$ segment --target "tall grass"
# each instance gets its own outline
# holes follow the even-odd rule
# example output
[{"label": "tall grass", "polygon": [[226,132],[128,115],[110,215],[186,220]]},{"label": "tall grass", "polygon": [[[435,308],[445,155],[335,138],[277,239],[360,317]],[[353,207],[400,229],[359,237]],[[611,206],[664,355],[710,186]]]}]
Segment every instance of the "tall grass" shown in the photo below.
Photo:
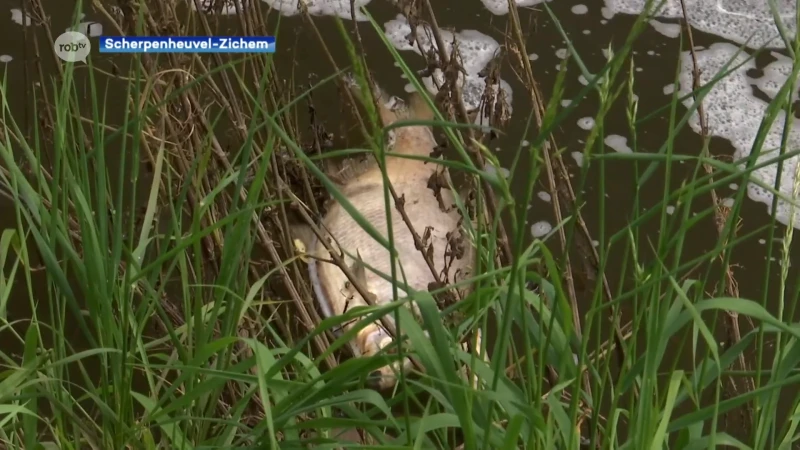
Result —
[{"label": "tall grass", "polygon": [[[389,306],[356,309],[339,319],[319,320],[303,277],[305,256],[294,250],[288,225],[292,207],[313,221],[318,211],[313,194],[321,189],[346,203],[321,166],[321,158],[348,152],[309,151],[298,132],[293,109],[321,85],[336,81],[341,70],[291,98],[276,94],[282,87],[270,57],[183,62],[136,56],[126,83],[128,104],[119,125],[109,119],[110,92],[90,63],[86,93],[71,63],[57,80],[44,79],[47,103],[36,115],[51,118],[50,128],[22,130],[9,104],[9,85],[2,83],[0,158],[3,191],[14,202],[14,225],[0,234],[0,314],[4,344],[0,348],[0,438],[5,448],[262,448],[339,447],[358,430],[357,442],[375,448],[647,448],[795,448],[798,422],[798,326],[792,322],[798,293],[789,291],[790,272],[783,270],[777,282],[766,271],[762,298],[750,300],[729,294],[730,255],[739,245],[767,229],[773,239],[784,233],[783,268],[788,268],[792,232],[771,224],[738,237],[736,221],[763,138],[758,138],[750,160],[726,163],[702,149],[678,152],[673,142],[712,85],[697,86],[693,108],[686,112],[677,93],[665,107],[643,118],[633,92],[631,49],[646,22],[644,14],[601,71],[592,76],[570,43],[571,58],[591,82],[563,109],[565,68],[542,100],[527,60],[519,12],[512,10],[510,43],[523,58],[516,62],[534,105],[527,122],[534,125],[507,180],[485,166],[496,163],[476,132],[441,114],[431,124],[446,135],[451,153],[447,164],[476,186],[480,220],[470,234],[479,254],[474,293],[450,310],[439,312],[433,293],[421,292]],[[609,159],[626,160],[643,186],[660,170],[664,175],[662,204],[644,209],[637,193],[627,228],[606,230],[605,219],[622,205],[608,203],[604,197]],[[389,313],[399,318],[396,333],[410,343],[398,353],[369,360],[338,358],[357,328],[337,339],[328,331],[366,312],[362,325]],[[597,100],[596,126],[584,145],[584,165],[575,189],[566,185],[560,153],[550,134],[567,120],[578,103],[592,96]],[[603,153],[604,118],[618,101],[624,103],[634,148],[639,127],[658,113],[668,113],[667,137],[658,152]],[[530,240],[527,209],[540,173],[552,182],[554,200],[563,219],[549,238]],[[426,372],[402,378],[394,393],[379,393],[365,388],[366,375],[404,352],[411,352]],[[580,208],[584,179],[590,169],[599,173],[598,248],[594,256]],[[361,45],[339,21],[341,43],[349,49],[348,66],[368,95],[368,66]],[[698,227],[720,216],[717,245],[705,255],[687,257],[688,236]],[[375,109],[367,102],[362,122],[370,152],[380,161],[385,155]],[[743,184],[731,211],[694,206],[734,180]],[[458,341],[476,327],[490,335],[488,362],[462,349]],[[578,298],[574,285],[582,261],[596,257],[595,284],[588,299]],[[729,346],[720,346],[717,327],[734,315],[754,323]],[[379,38],[415,87],[422,90],[416,75],[373,23],[362,35]],[[694,175],[674,190],[670,166],[677,161],[695,165]],[[763,122],[770,124],[781,110],[790,111],[789,95],[778,95]],[[238,148],[222,149],[223,115],[232,123]],[[144,9],[119,28],[150,33]],[[734,413],[747,415],[743,429],[725,427],[718,418]],[[267,30],[254,11],[241,12],[249,30]],[[159,63],[189,71],[191,78],[161,74]],[[729,393],[729,382],[749,378],[752,388]],[[204,110],[199,93],[212,92],[219,106]],[[480,378],[477,387],[458,373],[464,363]],[[620,262],[619,280],[605,279],[608,262]],[[417,321],[402,304],[415,301],[423,314]],[[642,228],[656,222],[663,233],[648,236]],[[677,201],[683,206],[670,217],[662,207]],[[797,154],[785,147],[776,162]],[[781,94],[795,91],[790,81]]]}]

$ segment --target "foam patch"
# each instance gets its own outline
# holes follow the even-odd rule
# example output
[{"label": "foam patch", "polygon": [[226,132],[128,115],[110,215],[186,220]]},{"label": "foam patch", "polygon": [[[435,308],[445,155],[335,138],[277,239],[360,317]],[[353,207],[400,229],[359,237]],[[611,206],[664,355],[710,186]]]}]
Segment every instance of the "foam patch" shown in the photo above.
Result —
[{"label": "foam patch", "polygon": [[98,37],[103,35],[103,25],[98,22],[92,22],[88,21],[86,22],[82,22],[73,27],[69,27],[64,31],[76,31],[81,33],[89,37]]},{"label": "foam patch", "polygon": [[[509,13],[508,0],[481,0],[484,6],[492,13],[496,15],[505,15]],[[549,0],[515,0],[515,4],[519,7],[528,7],[536,5],[544,2]]]},{"label": "foam patch", "polygon": [[[735,149],[735,158],[738,160],[749,156],[757,133],[768,104],[754,95],[754,85],[766,85],[765,94],[776,92],[769,86],[778,86],[786,81],[785,70],[782,66],[787,61],[779,59],[766,68],[764,77],[755,80],[747,77],[747,71],[756,67],[753,60],[746,61],[750,55],[739,53],[729,67],[741,66],[715,84],[703,101],[710,134],[729,140]],[[710,82],[725,65],[738,52],[738,46],[726,43],[715,43],[708,49],[695,53],[701,73],[700,85]],[[767,135],[758,162],[765,162],[776,157],[784,127],[785,113],[780,111]],[[796,174],[798,167],[798,156],[784,160],[779,190],[786,199],[795,198],[795,182],[800,180]],[[689,52],[683,52],[681,59],[680,87],[678,95],[687,95],[692,90],[692,60]],[[782,223],[800,228],[800,220],[791,214],[791,204],[779,198],[775,218]],[[752,178],[768,186],[774,186],[777,176],[777,162],[752,172]],[[747,188],[748,198],[766,204],[769,213],[774,194],[751,182]],[[791,117],[793,122],[787,143],[787,152],[800,147],[800,121]],[[701,132],[699,118],[696,112],[689,121],[690,127],[697,133]],[[690,98],[683,101],[686,108],[690,107],[694,101]]]},{"label": "foam patch", "polygon": [[[212,14],[217,14],[225,16],[237,14],[237,7],[239,11],[246,11],[248,7],[248,3],[241,0],[230,0],[226,1],[219,12],[214,11],[214,0],[199,0],[200,6],[200,12]],[[194,0],[187,0],[192,10],[199,11]]]},{"label": "foam patch", "polygon": [[595,122],[594,118],[590,117],[582,117],[584,118],[580,118],[577,122],[577,125],[582,129],[587,131],[592,129],[594,127],[595,123]]},{"label": "foam patch", "polygon": [[[449,58],[452,51],[452,42],[456,41],[461,58],[461,63],[466,74],[460,72],[458,81],[462,92],[462,99],[467,110],[474,110],[480,107],[486,88],[486,80],[478,74],[491,62],[500,47],[499,43],[489,36],[475,30],[465,30],[455,33],[445,30],[441,30],[441,37],[446,46],[445,51]],[[433,49],[437,49],[433,36],[429,29],[423,25],[418,26],[416,32],[417,42],[414,46],[410,44],[408,38],[411,33],[411,28],[406,18],[399,14],[396,19],[384,23],[385,34],[394,47],[401,51],[412,51],[420,55],[426,54]],[[430,77],[423,77],[422,82],[430,93],[435,96],[438,92],[438,88],[444,81],[444,73],[437,68]],[[492,86],[497,99],[502,91],[510,111],[513,93],[509,84],[502,79],[496,84]],[[475,122],[480,125],[484,118],[479,113]]]},{"label": "foam patch", "polygon": [[546,235],[552,231],[552,226],[549,222],[545,221],[535,222],[531,227],[531,233],[534,238],[538,238],[542,237]]},{"label": "foam patch", "polygon": [[677,38],[680,34],[681,28],[680,24],[674,23],[666,23],[654,20],[650,20],[649,23],[656,31],[665,36],[671,38]]},{"label": "foam patch", "polygon": [[[299,0],[304,2],[310,14],[317,16],[337,16],[343,19],[351,19],[351,11],[350,0]],[[298,0],[262,0],[281,14],[287,16],[292,16],[300,13],[298,6]],[[354,3],[356,21],[365,21],[369,19],[360,11],[360,7],[368,5],[371,0],[355,0]]]},{"label": "foam patch", "polygon": [[604,143],[610,148],[615,151],[621,153],[633,153],[632,149],[628,146],[626,137],[614,134],[610,134],[604,139]]},{"label": "foam patch", "polygon": [[27,26],[31,25],[32,21],[31,16],[24,14],[22,10],[17,8],[10,9],[11,16],[11,20],[15,23],[19,25]]},{"label": "foam patch", "polygon": [[[700,31],[716,35],[739,44],[744,44],[752,36],[747,45],[752,48],[759,48],[766,44],[770,47],[781,48],[786,47],[780,38],[771,13],[768,0],[685,0],[687,15],[692,27]],[[608,16],[617,13],[639,15],[645,8],[648,0],[605,0]],[[776,0],[778,11],[784,25],[793,38],[795,30],[795,0]],[[683,18],[681,0],[666,0],[662,8],[656,11],[654,16],[664,18]],[[655,1],[652,5],[657,6],[660,1]]]},{"label": "foam patch", "polygon": [[[792,60],[784,55],[773,52],[771,54],[777,60],[763,68],[763,76],[755,80],[755,85],[765,94],[771,98],[775,97],[782,86],[791,74],[792,70]],[[798,93],[794,92],[792,98],[793,103],[798,99]]]}]

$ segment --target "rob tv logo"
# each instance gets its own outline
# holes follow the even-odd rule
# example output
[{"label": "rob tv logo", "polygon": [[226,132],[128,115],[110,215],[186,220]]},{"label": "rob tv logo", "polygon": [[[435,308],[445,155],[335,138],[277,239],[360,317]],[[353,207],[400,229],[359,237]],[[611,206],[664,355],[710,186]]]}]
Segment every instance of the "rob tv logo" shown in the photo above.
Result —
[{"label": "rob tv logo", "polygon": [[57,56],[61,59],[68,62],[82,61],[86,64],[86,59],[91,50],[91,44],[88,37],[82,33],[74,31],[67,31],[59,36],[55,41],[54,46],[54,50]]}]

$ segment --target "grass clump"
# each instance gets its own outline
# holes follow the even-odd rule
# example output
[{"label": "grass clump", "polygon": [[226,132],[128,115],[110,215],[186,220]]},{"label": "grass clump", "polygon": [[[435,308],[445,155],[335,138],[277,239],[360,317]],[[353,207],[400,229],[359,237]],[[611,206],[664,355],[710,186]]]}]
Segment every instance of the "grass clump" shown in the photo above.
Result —
[{"label": "grass clump", "polygon": [[[765,274],[763,299],[746,300],[732,290],[731,252],[765,228],[775,237],[774,221],[747,235],[736,236],[743,189],[729,211],[715,201],[705,209],[692,207],[734,181],[746,183],[760,151],[739,164],[721,161],[707,151],[675,153],[674,139],[712,86],[696,86],[694,107],[683,113],[677,93],[665,109],[669,119],[668,137],[659,151],[603,155],[604,118],[615,104],[624,103],[635,151],[637,128],[651,117],[641,117],[629,65],[631,48],[647,22],[644,14],[598,74],[590,74],[572,45],[571,56],[590,83],[562,109],[566,64],[546,100],[538,89],[527,56],[519,12],[511,8],[508,43],[512,63],[531,97],[529,145],[520,147],[508,180],[486,168],[495,162],[480,131],[463,125],[472,119],[458,99],[432,122],[452,151],[448,164],[473,186],[474,195],[461,200],[482,219],[471,233],[480,257],[474,292],[463,302],[440,312],[431,292],[413,296],[423,315],[417,322],[400,303],[352,311],[340,318],[319,320],[305,281],[303,255],[295,251],[289,225],[296,215],[315,220],[322,191],[337,192],[321,166],[323,159],[357,152],[383,158],[383,136],[373,107],[355,111],[368,142],[367,150],[323,151],[325,133],[315,132],[308,141],[299,131],[296,108],[348,68],[366,90],[368,74],[360,33],[354,39],[341,21],[336,22],[350,59],[315,85],[291,95],[270,57],[134,57],[124,81],[126,105],[112,120],[111,75],[91,63],[85,72],[68,63],[57,82],[44,77],[35,112],[49,127],[28,129],[10,110],[8,85],[3,82],[0,150],[2,191],[14,204],[14,225],[0,233],[0,314],[4,342],[0,383],[0,439],[6,448],[337,448],[350,438],[373,448],[705,448],[719,445],[740,448],[793,448],[797,432],[797,340],[800,330],[791,320],[796,298],[785,269],[776,284]],[[663,206],[678,201],[685,206],[670,218],[663,208],[644,209],[637,194],[625,229],[605,230],[606,215],[620,206],[605,203],[606,165],[610,159],[627,159],[641,186],[663,171]],[[329,331],[361,314],[363,324],[393,313],[410,347],[372,360],[340,359],[341,349],[356,330],[337,338]],[[592,97],[598,101],[596,124],[583,149],[585,165],[574,188],[552,134],[582,100]],[[528,237],[528,208],[540,173],[550,186],[559,226],[545,241]],[[391,396],[365,388],[366,375],[406,351],[415,357],[426,373],[403,378]],[[583,188],[589,169],[599,174],[598,249],[582,216]],[[125,11],[119,30],[156,35],[152,13],[180,15],[165,3],[152,10]],[[686,257],[687,236],[712,217],[719,237],[711,252]],[[461,348],[460,339],[478,327],[488,336],[489,361]],[[724,348],[716,338],[731,316],[753,323]],[[692,164],[696,170],[674,190],[671,167],[676,160]],[[244,28],[273,34],[254,11],[241,13]],[[387,50],[420,91],[419,80],[400,55],[384,40]],[[766,124],[792,105],[780,94],[771,106]],[[779,314],[767,311],[768,291],[781,293]],[[746,424],[738,430],[718,420],[742,413]],[[445,69],[459,61],[443,52],[433,58]],[[478,378],[477,386],[457,373],[465,363]],[[606,278],[610,262],[620,264],[619,281]],[[651,222],[665,230],[656,238],[642,231]],[[211,28],[205,17],[180,31]],[[438,29],[427,0],[422,17]],[[729,385],[743,379],[749,388],[730,393]],[[521,192],[511,191],[517,177],[527,178]],[[778,162],[795,155],[794,149],[782,149]],[[589,288],[583,293],[575,285],[580,277]],[[384,36],[374,21],[370,36]],[[788,244],[780,259],[788,268]],[[778,412],[781,397],[791,406]],[[441,319],[460,314],[455,324]],[[458,90],[452,81],[441,90]]]}]

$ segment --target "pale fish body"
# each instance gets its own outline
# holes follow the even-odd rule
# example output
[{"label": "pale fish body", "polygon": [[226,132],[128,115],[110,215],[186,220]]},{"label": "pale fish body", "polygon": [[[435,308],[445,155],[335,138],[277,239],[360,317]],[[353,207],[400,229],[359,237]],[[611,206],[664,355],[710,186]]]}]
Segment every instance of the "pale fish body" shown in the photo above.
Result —
[{"label": "pale fish body", "polygon": [[[433,246],[432,260],[441,282],[451,284],[470,278],[474,257],[469,239],[461,238],[461,258],[451,257],[447,234],[462,235],[461,217],[451,190],[445,186],[440,191],[441,204],[428,184],[430,176],[445,169],[439,164],[398,157],[387,158],[387,175],[399,198],[405,197],[405,211],[418,235],[422,238],[430,226],[431,232],[427,242]],[[385,304],[393,300],[393,284],[374,272],[369,267],[388,276],[392,274],[389,251],[364,231],[340,204],[332,203],[319,228],[333,237],[328,240],[334,249],[343,248],[345,262],[372,295],[374,304]],[[314,237],[309,250],[317,257],[309,265],[310,276],[320,309],[328,317],[342,314],[355,307],[369,305],[350,284],[344,272],[334,263],[324,245]],[[381,171],[376,164],[364,168],[339,187],[349,201],[384,237],[388,237],[384,191]],[[415,290],[424,292],[435,279],[420,250],[416,248],[412,235],[389,194],[394,243],[398,257],[396,261],[397,278]],[[406,119],[428,120],[434,116],[422,98],[415,93],[407,106],[395,99],[391,99],[377,87],[372,90],[378,98],[380,116],[384,126]],[[391,151],[399,154],[429,157],[436,144],[430,128],[425,126],[395,127]],[[378,321],[362,329],[350,346],[355,356],[372,356],[391,343],[391,337]],[[395,371],[410,368],[410,361],[406,360],[401,367],[385,367],[380,370],[378,387],[385,388],[395,384]],[[398,285],[398,298],[407,297],[406,293]],[[351,256],[360,256],[362,264]]]}]

